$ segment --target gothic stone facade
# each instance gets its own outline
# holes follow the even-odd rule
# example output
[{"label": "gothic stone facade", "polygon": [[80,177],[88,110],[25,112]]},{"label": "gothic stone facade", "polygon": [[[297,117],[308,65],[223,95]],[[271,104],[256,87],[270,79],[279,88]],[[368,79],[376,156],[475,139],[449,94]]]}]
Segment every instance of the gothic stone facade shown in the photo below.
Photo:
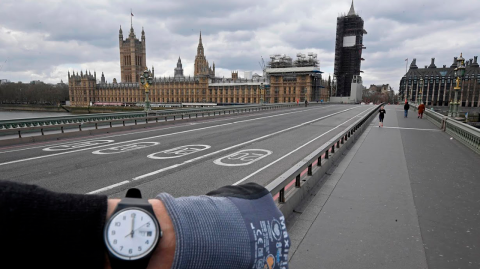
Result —
[{"label": "gothic stone facade", "polygon": [[[326,81],[322,81],[318,76],[313,76],[309,72],[285,74],[272,72],[267,73],[267,77],[272,77],[270,88],[268,78],[262,77],[256,77],[249,79],[238,78],[238,72],[232,73],[232,78],[221,78],[215,77],[215,65],[210,66],[205,56],[201,33],[195,59],[194,77],[187,77],[183,75],[183,70],[180,57],[174,72],[174,77],[155,78],[150,90],[149,99],[154,103],[210,102],[221,103],[260,103],[263,95],[263,101],[269,103],[302,101],[306,99],[310,101],[321,100],[324,92],[320,90],[322,85],[326,86]],[[72,106],[86,106],[97,103],[142,103],[145,99],[144,89],[139,82],[139,75],[146,69],[145,34],[142,29],[142,41],[137,40],[132,27],[129,36],[124,42],[121,29],[119,34],[120,48],[120,58],[122,82],[118,83],[115,78],[112,83],[107,83],[103,74],[98,84],[95,72],[68,73],[70,101]],[[155,77],[154,69],[152,66],[152,76]],[[264,88],[261,91],[262,83]]]},{"label": "gothic stone facade", "polygon": [[[435,64],[435,58],[431,58],[431,64],[422,68],[418,68],[416,64],[416,59],[413,60],[408,71],[400,82],[399,94],[402,98],[412,102],[416,102],[417,97],[427,105],[440,106],[448,106],[449,102],[454,98],[454,88],[456,85],[454,74],[454,70],[457,66],[457,57],[454,57],[453,64],[449,66],[437,67]],[[459,93],[459,99],[462,107],[480,107],[480,67],[477,61],[477,55],[473,58],[465,62],[466,67],[465,76],[460,83],[461,90]],[[420,77],[424,82],[423,91],[420,91]]]}]

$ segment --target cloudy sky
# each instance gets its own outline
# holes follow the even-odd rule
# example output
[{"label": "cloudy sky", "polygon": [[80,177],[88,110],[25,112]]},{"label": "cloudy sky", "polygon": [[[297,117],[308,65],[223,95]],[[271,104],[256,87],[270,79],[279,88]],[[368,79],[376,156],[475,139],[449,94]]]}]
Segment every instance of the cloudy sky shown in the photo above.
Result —
[{"label": "cloudy sky", "polygon": [[[143,26],[146,33],[147,65],[155,67],[156,76],[172,76],[178,57],[181,56],[185,75],[193,74],[193,65],[199,33],[201,29],[207,59],[211,64],[215,62],[218,76],[230,76],[230,71],[238,70],[241,77],[244,71],[262,72],[259,63],[262,56],[266,61],[271,54],[286,54],[293,57],[299,52],[305,53],[313,52],[318,54],[321,69],[327,75],[333,73],[336,19],[340,14],[347,13],[351,4],[350,0],[261,0],[203,0],[166,0],[148,1],[92,0],[72,1],[50,0],[1,0],[0,19],[0,79],[27,82],[33,80],[40,80],[51,83],[67,80],[67,71],[94,70],[98,73],[104,72],[108,82],[120,77],[118,38],[118,31],[121,24],[126,38],[130,27],[130,9],[134,10],[133,25],[138,38]],[[397,91],[400,78],[405,72],[405,59],[417,58],[417,66],[430,65],[430,59],[435,56],[437,66],[448,65],[462,52],[467,59],[480,54],[480,19],[480,0],[388,0],[384,1],[354,0],[355,11],[363,17],[368,34],[364,38],[365,51],[362,65],[364,85],[389,83]]]}]

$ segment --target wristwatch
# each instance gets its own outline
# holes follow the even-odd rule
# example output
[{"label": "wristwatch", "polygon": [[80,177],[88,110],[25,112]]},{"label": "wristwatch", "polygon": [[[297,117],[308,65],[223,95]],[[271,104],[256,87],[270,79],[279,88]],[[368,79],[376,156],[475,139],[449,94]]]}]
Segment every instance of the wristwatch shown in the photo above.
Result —
[{"label": "wristwatch", "polygon": [[133,188],[127,191],[126,197],[120,201],[106,225],[104,229],[104,239],[112,269],[137,268],[143,269],[147,267],[151,256],[162,236],[161,228],[153,210],[152,206],[147,199],[142,199],[141,193],[139,189]]}]

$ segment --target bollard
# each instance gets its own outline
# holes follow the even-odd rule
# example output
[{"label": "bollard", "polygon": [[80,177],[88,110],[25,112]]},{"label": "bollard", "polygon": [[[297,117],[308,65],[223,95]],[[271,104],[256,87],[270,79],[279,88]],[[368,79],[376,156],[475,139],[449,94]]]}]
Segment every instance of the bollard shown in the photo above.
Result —
[{"label": "bollard", "polygon": [[320,155],[317,160],[317,166],[321,166],[321,155]]},{"label": "bollard", "polygon": [[22,131],[18,130],[18,134],[19,138],[23,138],[21,136],[21,132]]},{"label": "bollard", "polygon": [[331,152],[332,154],[335,153],[335,144],[334,144],[331,149]]},{"label": "bollard", "polygon": [[312,165],[311,163],[308,167],[308,171],[307,174],[308,176],[312,176]]},{"label": "bollard", "polygon": [[146,118],[145,121],[146,124],[148,124],[148,118]]},{"label": "bollard", "polygon": [[135,120],[135,125],[137,125],[137,120]]},{"label": "bollard", "polygon": [[325,155],[325,159],[329,159],[329,150],[326,150]]},{"label": "bollard", "polygon": [[296,188],[300,188],[300,182],[301,184],[300,178],[301,180],[301,176],[299,173],[296,177],[295,186]]},{"label": "bollard", "polygon": [[112,122],[109,122],[110,128],[112,128]]},{"label": "bollard", "polygon": [[61,132],[64,133],[64,128],[65,127],[61,126]]},{"label": "bollard", "polygon": [[[41,135],[43,136],[44,135],[44,131],[42,127],[41,129]],[[80,128],[80,125],[79,126]],[[80,130],[81,132],[81,129]]]}]

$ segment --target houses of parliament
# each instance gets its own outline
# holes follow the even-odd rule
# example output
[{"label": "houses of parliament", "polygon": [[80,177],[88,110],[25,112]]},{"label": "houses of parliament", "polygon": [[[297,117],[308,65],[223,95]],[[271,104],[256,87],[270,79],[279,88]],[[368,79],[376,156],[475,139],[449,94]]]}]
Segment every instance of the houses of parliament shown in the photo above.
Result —
[{"label": "houses of parliament", "polygon": [[[184,76],[181,59],[179,57],[173,76],[161,78],[155,76],[154,66],[150,69],[154,81],[150,88],[150,100],[152,104],[181,103],[258,103],[262,100],[267,103],[325,100],[328,98],[327,82],[321,78],[321,73],[316,60],[309,65],[304,65],[309,61],[289,61],[287,56],[286,65],[278,66],[278,62],[285,62],[285,56],[275,55],[271,57],[271,62],[264,69],[264,76],[255,75],[242,78],[238,78],[238,72],[232,72],[231,78],[215,77],[215,62],[211,66],[207,61],[200,32],[199,40],[194,65],[194,76]],[[142,28],[140,40],[136,36],[132,25],[128,37],[124,38],[121,26],[119,32],[119,45],[121,74],[120,83],[115,78],[111,83],[107,83],[103,73],[98,81],[96,72],[84,71],[68,73],[68,79],[70,102],[71,106],[84,107],[91,105],[119,105],[128,103],[133,104],[143,103],[145,99],[145,92],[139,78],[147,68],[146,57],[146,41],[145,32]]]}]

